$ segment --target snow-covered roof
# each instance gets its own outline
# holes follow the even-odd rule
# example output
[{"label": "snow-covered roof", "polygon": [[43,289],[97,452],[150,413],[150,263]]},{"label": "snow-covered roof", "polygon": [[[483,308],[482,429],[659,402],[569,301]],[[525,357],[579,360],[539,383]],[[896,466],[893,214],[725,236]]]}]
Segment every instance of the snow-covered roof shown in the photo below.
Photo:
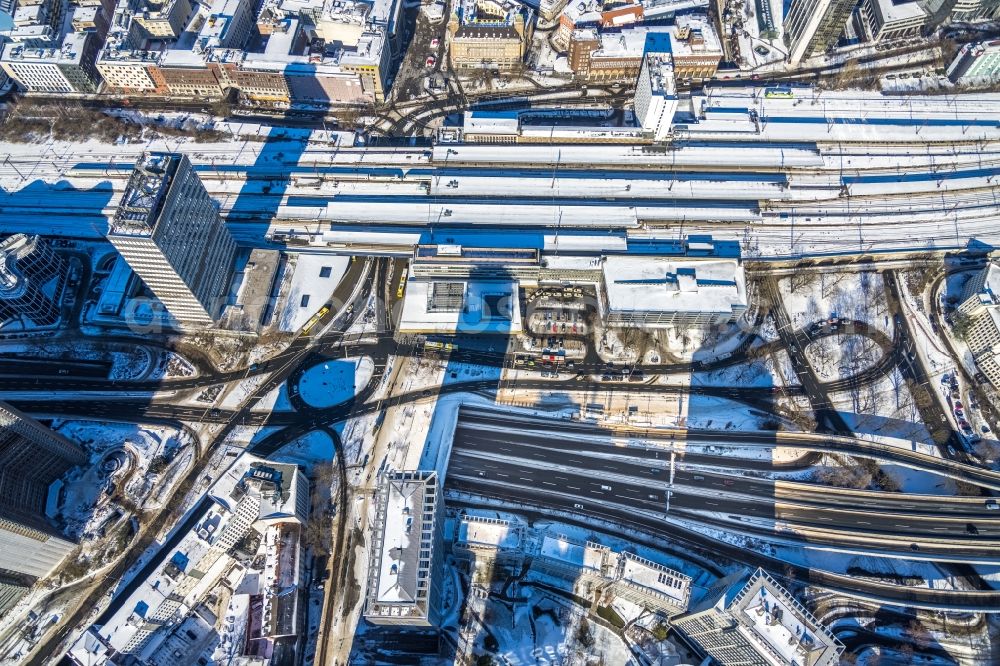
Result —
[{"label": "snow-covered roof", "polygon": [[719,580],[689,611],[689,616],[713,608],[716,612],[727,613],[736,621],[734,628],[771,666],[831,666],[837,663],[843,646],[836,637],[767,573],[758,568],[755,572],[737,572]]},{"label": "snow-covered roof", "polygon": [[[670,26],[671,52],[675,57],[680,56],[699,55],[709,53],[722,55],[722,47],[718,36],[712,24],[705,15],[680,15],[676,17],[674,25]],[[686,34],[686,39],[680,36]]]},{"label": "snow-covered roof", "polygon": [[747,302],[745,278],[742,267],[737,260],[680,260],[656,257],[609,256],[605,259],[603,269],[608,306],[611,311],[652,312],[728,312],[745,309]]},{"label": "snow-covered roof", "polygon": [[[647,168],[651,167],[680,168],[713,163],[719,167],[823,167],[823,159],[814,147],[778,145],[682,145],[668,151],[657,151],[647,146],[620,144],[564,144],[560,145],[526,144],[500,145],[464,144],[460,146],[437,145],[432,149],[433,161],[440,164],[451,158],[450,162],[508,164],[531,163],[593,166],[614,164]],[[497,207],[492,205],[495,215]]]},{"label": "snow-covered roof", "polygon": [[306,509],[300,505],[308,495],[307,484],[295,465],[275,463],[244,452],[216,482],[209,491],[209,495],[220,505],[234,512],[240,500],[249,493],[259,498],[260,506],[257,520],[267,523],[288,522],[300,522],[305,519]]},{"label": "snow-covered roof", "polygon": [[[521,329],[518,283],[512,280],[470,280],[415,278],[411,275],[406,284],[402,311],[398,327],[400,331],[431,333],[519,333]],[[442,296],[446,291],[452,296],[446,301]]]},{"label": "snow-covered roof", "polygon": [[519,126],[519,117],[516,111],[499,112],[465,111],[463,121],[463,131],[467,134],[490,134],[517,135]]},{"label": "snow-covered roof", "polygon": [[109,233],[117,235],[134,235],[151,236],[156,225],[161,211],[161,204],[170,188],[179,168],[188,161],[184,155],[159,152],[149,152],[142,155],[135,165],[116,211],[109,224]]},{"label": "snow-covered roof", "polygon": [[706,139],[724,136],[755,141],[806,141],[825,142],[837,140],[878,143],[888,141],[930,142],[1000,140],[1000,94],[990,93],[963,96],[960,102],[955,96],[913,96],[891,95],[858,90],[838,91],[822,91],[806,87],[785,88],[780,95],[774,95],[769,87],[744,88],[706,89],[703,95],[692,96],[692,107],[697,115],[706,120],[684,125],[689,136]]},{"label": "snow-covered roof", "polygon": [[93,626],[70,648],[70,653],[81,663],[104,663],[108,647],[123,654],[139,630],[153,632],[152,640],[164,637],[165,632],[157,631],[165,621],[172,619],[177,611],[172,610],[156,618],[162,604],[175,602],[171,597],[180,583],[189,575],[198,575],[199,565],[215,540],[221,533],[229,515],[228,511],[212,508],[171,548],[162,550],[156,555],[157,562],[151,574],[140,582],[124,601],[116,601],[118,608],[103,624]]},{"label": "snow-covered roof", "polygon": [[912,0],[900,2],[893,0],[874,0],[878,5],[878,10],[882,18],[883,22],[887,24],[902,21],[908,21],[926,18],[928,14],[917,0]]},{"label": "snow-covered roof", "polygon": [[601,4],[596,0],[571,0],[563,10],[562,15],[571,25],[587,23],[595,23],[600,20],[601,12]]},{"label": "snow-covered roof", "polygon": [[599,571],[603,569],[607,557],[610,551],[606,546],[593,542],[582,543],[564,535],[558,534],[546,534],[543,538],[539,553],[542,556],[569,566]]},{"label": "snow-covered roof", "polygon": [[520,532],[507,520],[471,515],[463,515],[459,522],[456,541],[461,544],[467,544],[471,546],[491,547],[503,550],[517,549],[521,545]]},{"label": "snow-covered roof", "polygon": [[381,619],[397,617],[427,617],[434,557],[439,526],[437,522],[438,502],[436,473],[431,472],[403,472],[386,475],[379,489],[376,523],[373,535],[371,564],[369,568],[367,598],[365,615],[377,623]]},{"label": "snow-covered roof", "polygon": [[762,649],[761,654],[767,657],[776,666],[809,666],[816,663],[823,663],[830,653],[836,653],[841,647],[839,641],[799,603],[763,571],[759,569],[749,579],[733,610],[739,613],[741,618],[740,627],[751,640]]},{"label": "snow-covered roof", "polygon": [[691,578],[686,575],[632,553],[627,552],[622,554],[621,564],[622,568],[621,577],[625,581],[669,597],[677,602],[680,607],[686,608],[690,597],[691,583]]},{"label": "snow-covered roof", "polygon": [[[53,32],[52,27],[45,23],[36,23],[15,27],[9,34],[16,41],[9,41],[5,44],[0,43],[0,60],[11,62],[48,63],[64,65],[81,63],[90,40],[97,39],[91,32],[75,31],[72,22],[72,13],[66,13],[60,28]],[[48,45],[43,47],[29,46],[16,40],[21,37],[33,44],[47,38]]]},{"label": "snow-covered roof", "polygon": [[991,262],[985,269],[984,285],[981,293],[988,294],[989,301],[993,304],[1000,305],[1000,264]]},{"label": "snow-covered roof", "polygon": [[633,57],[638,58],[642,56],[645,50],[646,41],[649,33],[657,31],[666,32],[665,27],[655,27],[653,28],[639,28],[622,30],[621,32],[605,33],[600,33],[600,47],[592,53],[592,59],[607,58]]},{"label": "snow-covered roof", "polygon": [[385,522],[383,526],[384,534],[379,558],[380,564],[376,600],[381,603],[412,602],[416,600],[419,554],[421,541],[420,536],[423,529],[423,502],[425,486],[423,482],[404,480],[390,480],[388,484]]}]

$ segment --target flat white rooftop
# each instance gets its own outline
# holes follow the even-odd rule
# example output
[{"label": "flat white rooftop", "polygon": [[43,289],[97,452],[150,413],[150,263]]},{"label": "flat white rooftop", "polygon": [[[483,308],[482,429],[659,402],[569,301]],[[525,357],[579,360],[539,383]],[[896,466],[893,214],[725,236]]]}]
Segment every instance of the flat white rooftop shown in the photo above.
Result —
[{"label": "flat white rooftop", "polygon": [[747,304],[745,277],[741,266],[737,260],[686,261],[655,257],[608,256],[604,261],[603,270],[609,310],[617,312],[663,312],[726,313],[744,309]]},{"label": "flat white rooftop", "polygon": [[406,285],[402,312],[398,326],[401,332],[424,333],[520,333],[522,329],[517,282],[497,280],[416,279],[411,278]]}]

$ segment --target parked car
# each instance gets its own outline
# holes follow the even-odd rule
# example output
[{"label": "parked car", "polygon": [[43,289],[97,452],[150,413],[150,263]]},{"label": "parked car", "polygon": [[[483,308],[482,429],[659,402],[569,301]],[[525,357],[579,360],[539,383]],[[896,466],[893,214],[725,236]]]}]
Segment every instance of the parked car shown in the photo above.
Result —
[{"label": "parked car", "polygon": [[439,38],[435,38],[431,40],[430,44],[430,48],[437,48],[440,44],[440,40]]},{"label": "parked car", "polygon": [[429,55],[426,60],[425,63],[427,67],[433,67],[436,63],[436,57],[433,55]]}]

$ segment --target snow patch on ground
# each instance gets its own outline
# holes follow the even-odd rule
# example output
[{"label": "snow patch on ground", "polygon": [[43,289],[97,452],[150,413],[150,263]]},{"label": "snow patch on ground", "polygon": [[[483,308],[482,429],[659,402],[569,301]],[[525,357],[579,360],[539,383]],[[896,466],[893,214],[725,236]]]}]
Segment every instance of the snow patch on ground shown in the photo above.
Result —
[{"label": "snow patch on ground", "polygon": [[910,443],[933,444],[933,439],[921,419],[917,406],[898,369],[894,369],[891,373],[875,382],[844,392],[830,394],[831,403],[838,409],[850,428],[860,437],[871,438],[870,436],[886,437]]},{"label": "snow patch on ground", "polygon": [[297,331],[329,300],[345,272],[349,263],[349,258],[345,256],[299,254],[294,257],[294,267],[284,306],[279,316],[279,330],[287,332]]},{"label": "snow patch on ground", "polygon": [[815,371],[818,378],[825,382],[838,380],[855,375],[875,365],[881,357],[881,350],[878,345],[867,337],[852,334],[823,337],[814,341],[806,346],[805,353],[808,361]]},{"label": "snow patch on ground", "polygon": [[299,465],[307,469],[320,462],[331,462],[335,456],[335,451],[332,439],[325,431],[317,430],[309,433],[278,449],[269,459],[279,462]]},{"label": "snow patch on ground", "polygon": [[374,361],[368,357],[326,360],[308,369],[299,379],[298,386],[300,396],[310,406],[320,408],[330,407],[345,401],[356,395],[367,386],[374,373]]},{"label": "snow patch on ground", "polygon": [[728,399],[701,395],[689,395],[686,426],[690,428],[725,430],[760,430],[765,429],[764,424],[775,420],[774,416],[768,413]]},{"label": "snow patch on ground", "polygon": [[786,309],[795,327],[804,327],[815,322],[830,318],[835,313],[839,318],[865,322],[891,336],[893,331],[893,325],[885,295],[885,285],[881,274],[873,271],[827,273],[823,272],[815,273],[806,272],[780,279],[778,283]]},{"label": "snow patch on ground", "polygon": [[774,375],[774,364],[771,358],[759,359],[752,362],[735,365],[708,372],[694,372],[691,377],[691,384],[695,386],[729,386],[752,387],[770,387],[782,383],[779,377],[777,381]]}]

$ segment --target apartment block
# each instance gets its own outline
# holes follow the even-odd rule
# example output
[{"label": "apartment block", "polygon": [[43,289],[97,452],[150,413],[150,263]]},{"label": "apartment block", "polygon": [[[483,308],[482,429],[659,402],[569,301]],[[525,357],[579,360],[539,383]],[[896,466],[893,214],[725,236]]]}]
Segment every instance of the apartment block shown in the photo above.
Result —
[{"label": "apartment block", "polygon": [[[397,27],[401,9],[400,0],[350,1],[301,0],[217,0],[203,5],[182,0],[150,5],[150,0],[123,0],[118,7],[111,33],[98,58],[98,66],[109,85],[123,93],[136,92],[174,97],[219,99],[232,91],[249,104],[285,107],[294,103],[320,107],[384,100],[394,49],[398,48]],[[259,34],[259,42],[250,38]]]},{"label": "apartment block", "polygon": [[803,606],[761,568],[753,572],[738,572],[719,580],[687,613],[671,619],[671,624],[712,659],[722,664],[744,664],[754,666],[787,666],[791,664],[808,664],[812,666],[836,666],[844,649],[843,644]]},{"label": "apartment block", "polygon": [[681,15],[676,17],[674,25],[669,26],[670,48],[673,63],[674,75],[679,80],[685,79],[698,80],[710,79],[714,76],[723,57],[723,50],[717,32],[706,15]]},{"label": "apartment block", "polygon": [[919,35],[928,19],[928,15],[926,11],[917,0],[911,0],[907,2],[899,2],[895,0],[865,0],[861,7],[861,15],[869,38],[873,41],[892,40]]},{"label": "apartment block", "polygon": [[979,369],[994,386],[1000,386],[1000,265],[991,262],[982,270],[968,280],[963,288],[958,309],[962,313],[972,319],[965,340]]},{"label": "apartment block", "polygon": [[[170,648],[179,629],[184,631],[214,593],[225,588],[227,597],[241,598],[239,621],[248,627],[245,637],[234,646],[232,655],[242,663],[266,663],[255,658],[271,654],[279,640],[294,643],[302,615],[297,588],[303,579],[301,526],[308,516],[310,486],[298,466],[275,463],[243,453],[211,487],[206,497],[192,509],[190,529],[169,541],[141,568],[135,583],[115,599],[71,647],[67,655],[76,663],[94,666],[136,664],[155,666],[193,662]],[[244,539],[257,545],[250,559],[239,550]]]},{"label": "apartment block", "polygon": [[567,46],[569,67],[577,77],[592,82],[633,82],[639,74],[645,54],[649,52],[670,54],[674,78],[679,79],[700,80],[713,76],[724,54],[717,34],[706,17],[699,15],[677,17],[673,25],[634,26],[612,31],[603,31],[597,27],[576,28],[570,33]]},{"label": "apartment block", "polygon": [[423,626],[437,626],[440,619],[440,582],[443,551],[441,532],[443,525],[443,501],[435,472],[410,471],[387,474],[378,488],[375,526],[373,532],[364,616],[367,621],[377,625]]},{"label": "apartment block", "polygon": [[38,4],[19,6],[14,16],[14,28],[6,33],[0,41],[0,67],[26,91],[45,93],[94,93],[100,90],[102,80],[95,64],[97,54],[106,33],[108,19],[104,14],[107,10],[104,6],[57,0],[47,0]]},{"label": "apartment block", "polygon": [[481,68],[507,70],[518,67],[522,64],[531,32],[532,18],[519,3],[501,2],[494,0],[464,0],[448,22],[449,56],[453,67],[461,69],[477,69]]}]

